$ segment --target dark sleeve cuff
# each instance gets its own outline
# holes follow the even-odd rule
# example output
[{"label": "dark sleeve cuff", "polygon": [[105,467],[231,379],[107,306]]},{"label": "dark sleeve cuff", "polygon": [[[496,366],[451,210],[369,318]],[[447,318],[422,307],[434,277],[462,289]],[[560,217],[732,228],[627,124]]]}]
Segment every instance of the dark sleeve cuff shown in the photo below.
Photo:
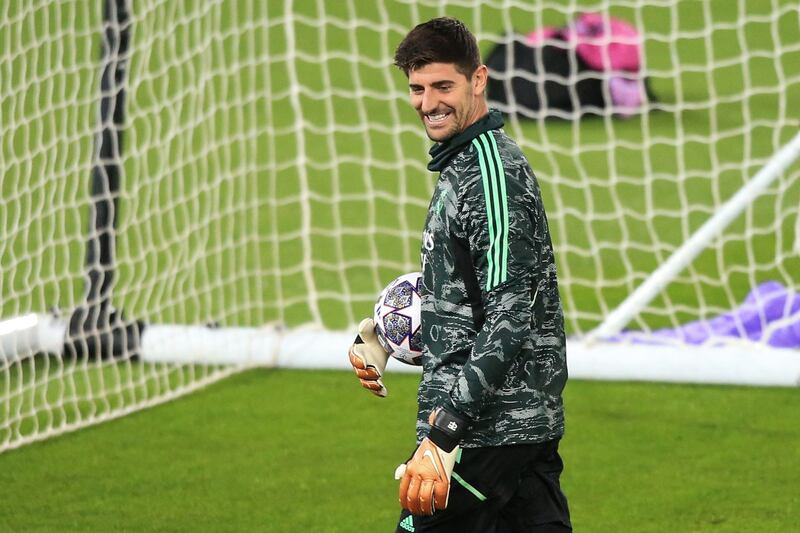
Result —
[{"label": "dark sleeve cuff", "polygon": [[469,427],[470,421],[466,418],[451,411],[442,408],[437,411],[429,432],[428,437],[435,445],[446,452],[450,452],[459,444]]}]

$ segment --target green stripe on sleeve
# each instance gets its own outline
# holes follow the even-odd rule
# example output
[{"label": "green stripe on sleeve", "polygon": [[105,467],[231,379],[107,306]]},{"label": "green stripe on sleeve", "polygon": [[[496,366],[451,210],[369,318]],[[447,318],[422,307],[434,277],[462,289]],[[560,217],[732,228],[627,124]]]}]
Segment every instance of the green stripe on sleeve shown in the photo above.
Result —
[{"label": "green stripe on sleeve", "polygon": [[486,161],[486,165],[489,171],[489,183],[491,188],[492,208],[492,217],[495,229],[494,238],[491,242],[489,251],[493,256],[495,268],[492,276],[490,276],[487,285],[487,291],[496,286],[500,283],[502,264],[502,254],[501,245],[503,236],[502,215],[500,197],[500,192],[498,184],[499,179],[497,166],[488,138],[488,134],[484,133],[478,137],[483,145]]},{"label": "green stripe on sleeve", "polygon": [[491,142],[494,156],[499,171],[500,197],[502,204],[503,243],[501,243],[502,257],[500,264],[502,269],[500,282],[507,282],[508,272],[509,229],[509,218],[507,197],[506,184],[506,177],[504,168],[494,136],[490,134],[488,136]]},{"label": "green stripe on sleeve", "polygon": [[499,152],[495,138],[491,132],[486,132],[471,141],[477,151],[483,186],[489,236],[489,244],[487,252],[488,271],[485,287],[487,291],[508,280],[509,219],[505,170]]},{"label": "green stripe on sleeve", "polygon": [[487,254],[488,266],[486,289],[490,290],[492,279],[495,269],[494,261],[492,251],[495,239],[494,228],[494,220],[490,193],[489,176],[487,171],[485,154],[482,146],[476,137],[472,142],[476,149],[478,156],[484,193],[489,235],[490,246]]},{"label": "green stripe on sleeve", "polygon": [[508,253],[509,231],[508,208],[505,172],[494,137],[491,133],[487,132],[479,136],[476,144],[482,157],[481,166],[484,190],[487,204],[488,221],[490,226],[490,242],[488,254],[493,266],[487,277],[486,290],[490,290],[501,283],[507,281],[508,275]]}]

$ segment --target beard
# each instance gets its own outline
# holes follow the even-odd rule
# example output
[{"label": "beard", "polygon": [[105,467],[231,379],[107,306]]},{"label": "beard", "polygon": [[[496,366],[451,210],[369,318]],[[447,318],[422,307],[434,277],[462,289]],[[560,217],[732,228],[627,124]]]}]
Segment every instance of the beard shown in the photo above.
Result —
[{"label": "beard", "polygon": [[442,112],[447,114],[443,124],[439,125],[435,123],[431,123],[426,115],[422,115],[421,119],[425,128],[426,134],[431,141],[440,143],[445,142],[460,133],[463,129],[461,123],[463,120],[461,114],[456,109],[448,108]]}]

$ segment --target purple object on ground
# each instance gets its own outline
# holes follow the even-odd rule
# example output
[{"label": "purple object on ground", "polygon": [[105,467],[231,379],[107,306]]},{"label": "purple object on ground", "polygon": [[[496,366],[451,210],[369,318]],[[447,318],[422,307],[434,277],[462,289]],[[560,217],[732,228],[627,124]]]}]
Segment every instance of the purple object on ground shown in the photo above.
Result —
[{"label": "purple object on ground", "polygon": [[[759,285],[748,294],[744,302],[737,308],[732,311],[707,320],[694,321],[676,328],[666,328],[647,333],[635,331],[624,331],[611,339],[646,344],[662,344],[671,339],[694,345],[703,344],[727,338],[740,338],[763,342],[770,346],[780,348],[800,348],[800,294],[787,288],[777,281],[768,281]],[[781,321],[773,327],[772,322]],[[766,333],[768,338],[763,338]]]},{"label": "purple object on ground", "polygon": [[646,94],[643,85],[639,80],[616,76],[609,79],[609,91],[616,110],[621,116],[628,116],[637,111],[644,102]]}]

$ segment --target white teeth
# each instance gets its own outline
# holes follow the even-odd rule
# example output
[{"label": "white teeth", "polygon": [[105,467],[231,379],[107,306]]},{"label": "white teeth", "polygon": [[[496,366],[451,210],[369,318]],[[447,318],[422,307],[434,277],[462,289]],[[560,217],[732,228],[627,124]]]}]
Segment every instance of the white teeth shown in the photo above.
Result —
[{"label": "white teeth", "polygon": [[427,117],[430,122],[439,122],[445,119],[448,115],[448,113],[443,113],[439,114],[428,114]]}]

